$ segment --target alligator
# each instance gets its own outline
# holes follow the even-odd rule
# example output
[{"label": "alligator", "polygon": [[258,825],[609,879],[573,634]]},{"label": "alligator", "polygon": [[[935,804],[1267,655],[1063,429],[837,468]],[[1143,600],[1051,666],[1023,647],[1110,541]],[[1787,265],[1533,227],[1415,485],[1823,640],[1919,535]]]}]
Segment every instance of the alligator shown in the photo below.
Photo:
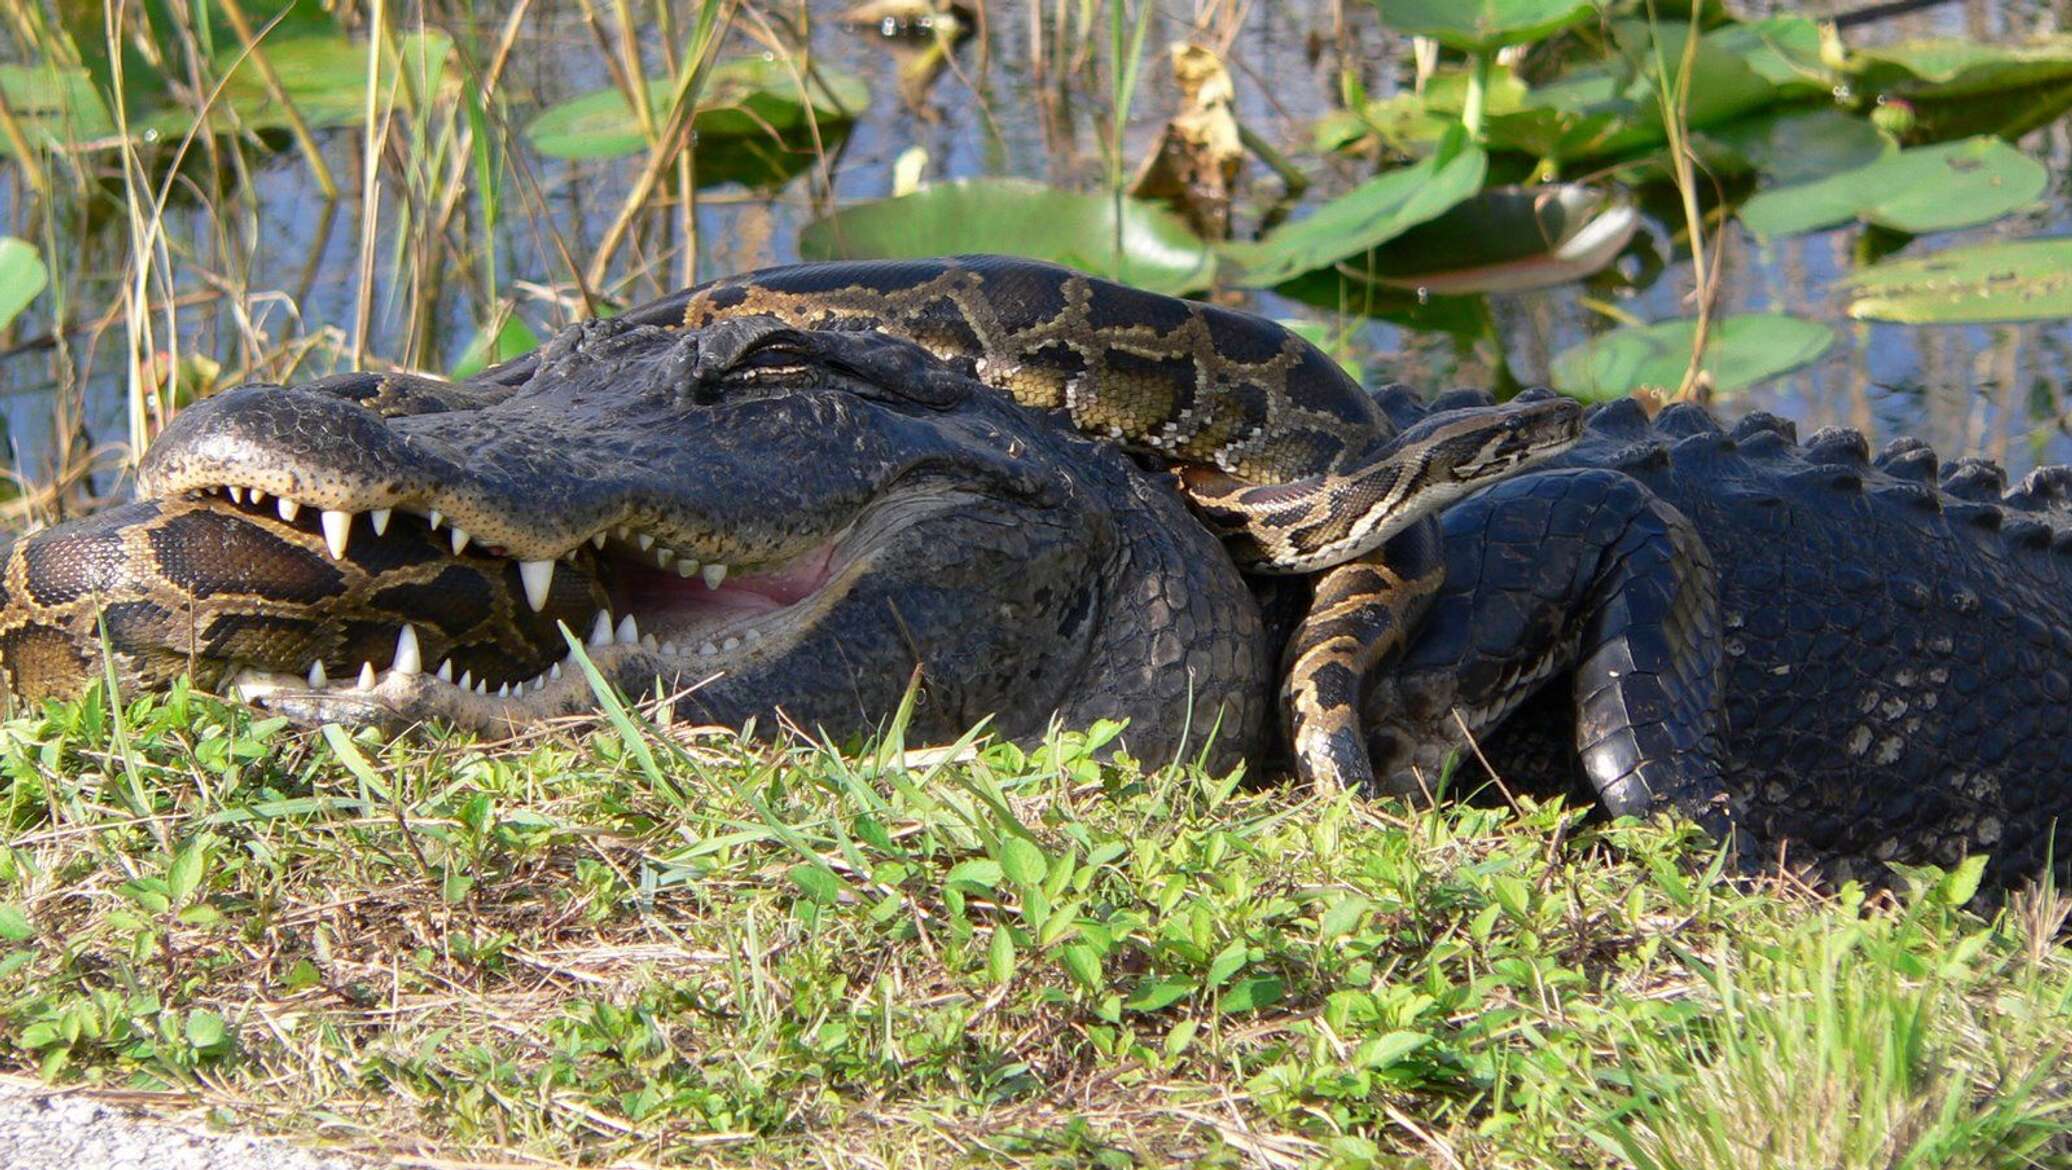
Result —
[{"label": "alligator", "polygon": [[[911,736],[950,739],[981,721],[1016,740],[1099,718],[1127,719],[1130,754],[1154,762],[1198,752],[1214,766],[1274,755],[1279,662],[1291,623],[1262,605],[1290,588],[1248,582],[1163,462],[1091,439],[993,393],[971,367],[884,332],[738,319],[574,328],[536,357],[467,384],[369,375],[232,391],[183,412],[149,453],[138,502],[15,543],[0,577],[0,665],[19,694],[59,693],[101,673],[101,636],[124,683],[155,686],[183,671],[303,719],[442,720],[477,726],[595,710],[594,688],[567,648],[580,640],[603,679],[694,720],[857,733],[879,725],[921,679]],[[1999,468],[1897,439],[1874,458],[1860,433],[1828,428],[1799,443],[1789,422],[1756,413],[1727,428],[1701,408],[1619,402],[1584,414],[1579,441],[1444,509],[1433,528],[1442,575],[1372,672],[1359,720],[1381,790],[1429,793],[1464,744],[1512,790],[1581,791],[1612,814],[1670,808],[1759,855],[1785,846],[1829,877],[1883,879],[1890,861],[1947,865],[1984,850],[1996,886],[2041,870],[2072,792],[2072,470],[2045,467],[2009,490]],[[1383,427],[1404,437],[1496,409],[1487,395],[1447,394],[1429,405],[1397,386],[1373,396]],[[384,483],[395,499],[446,502],[421,512],[324,494],[343,481]]]}]

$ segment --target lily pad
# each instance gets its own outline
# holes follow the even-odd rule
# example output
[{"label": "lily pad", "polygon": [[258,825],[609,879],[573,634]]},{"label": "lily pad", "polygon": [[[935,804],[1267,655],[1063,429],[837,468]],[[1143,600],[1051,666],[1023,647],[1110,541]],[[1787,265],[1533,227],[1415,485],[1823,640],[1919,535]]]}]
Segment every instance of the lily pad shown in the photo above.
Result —
[{"label": "lily pad", "polygon": [[1890,262],[1847,276],[1841,284],[1853,294],[1847,311],[1854,318],[1914,324],[1959,324],[2054,319],[2072,316],[2072,237],[1960,247],[1917,259]]},{"label": "lily pad", "polygon": [[1311,215],[1280,226],[1259,242],[1226,244],[1224,254],[1244,267],[1242,283],[1250,287],[1269,287],[1363,253],[1448,210],[1479,190],[1487,169],[1487,155],[1457,131],[1444,140],[1438,152],[1412,166],[1383,174],[1328,202]]},{"label": "lily pad", "polygon": [[1986,223],[2034,201],[2045,189],[2049,177],[2042,165],[1997,138],[1981,137],[1894,152],[1869,165],[1810,183],[1759,192],[1740,209],[1740,219],[1757,235],[1767,239],[1830,227],[1856,219],[1913,235]]},{"label": "lily pad", "polygon": [[1705,159],[1716,170],[1751,171],[1773,187],[1806,183],[1877,162],[1897,149],[1891,138],[1864,118],[1831,106],[1797,107],[1766,111],[1700,132],[1697,139]]},{"label": "lily pad", "polygon": [[[83,69],[41,63],[36,65],[0,64],[0,91],[33,146],[55,149],[112,136],[116,127],[87,72]],[[0,134],[0,156],[13,156],[13,143],[5,136]]]},{"label": "lily pad", "polygon": [[1619,254],[1638,228],[1640,216],[1630,201],[1581,184],[1550,184],[1531,187],[1500,187],[1483,191],[1372,252],[1369,259],[1348,262],[1365,278],[1396,287],[1441,295],[1524,291],[1563,284],[1599,270]]},{"label": "lily pad", "polygon": [[[1688,317],[1644,326],[1623,327],[1562,351],[1551,364],[1555,386],[1578,397],[1601,401],[1617,398],[1644,387],[1676,387],[1688,366],[1697,323]],[[1716,391],[1727,394],[1817,360],[1833,343],[1833,333],[1825,324],[1783,314],[1748,314],[1713,320],[1702,360]]]},{"label": "lily pad", "polygon": [[1431,38],[1450,48],[1470,53],[1489,53],[1506,46],[1535,42],[1590,18],[1599,9],[1596,0],[1376,0],[1382,23],[1402,34]]},{"label": "lily pad", "polygon": [[[1071,192],[1016,178],[973,178],[931,185],[911,194],[854,205],[805,226],[799,238],[800,255],[806,260],[904,258],[989,252],[1047,260],[1155,291],[1176,294],[1207,289],[1215,274],[1216,256],[1177,216],[1159,204],[1108,195]],[[1115,249],[1119,211],[1121,248]]]},{"label": "lily pad", "polygon": [[[265,41],[262,51],[296,113],[311,129],[359,125],[366,115],[367,46],[341,37],[307,36]],[[215,66],[224,76],[221,94],[212,112],[212,126],[219,131],[286,128],[290,123],[287,109],[275,100],[253,60],[234,46],[218,52]],[[384,52],[380,82],[385,96],[390,86],[414,85],[421,91],[440,82],[453,44],[442,32],[406,35],[400,42],[400,61]],[[170,107],[148,115],[132,124],[171,137],[184,135],[195,121],[191,110]]]},{"label": "lily pad", "polygon": [[[869,103],[869,89],[856,77],[822,66],[804,75],[804,81],[782,62],[753,57],[719,63],[707,77],[693,125],[701,141],[711,137],[787,137],[806,126],[809,102],[814,123],[827,125],[851,123]],[[534,149],[551,157],[574,160],[614,157],[643,152],[649,145],[633,109],[618,89],[605,89],[562,102],[540,113],[524,130]],[[650,109],[665,110],[674,92],[674,80],[658,77],[647,81]]]},{"label": "lily pad", "polygon": [[0,329],[4,329],[48,284],[48,272],[36,248],[23,240],[11,237],[0,237]]},{"label": "lily pad", "polygon": [[1848,64],[1859,88],[1886,95],[1914,98],[1947,98],[2010,91],[2072,80],[2072,36],[2059,36],[2017,45],[1998,45],[1971,39],[1940,39],[1913,41],[1859,50],[1849,55]]},{"label": "lily pad", "polygon": [[538,347],[542,341],[532,328],[522,319],[514,314],[505,317],[500,327],[492,332],[488,324],[481,327],[467,345],[451,370],[449,375],[455,379],[466,379],[493,365],[518,357]]}]

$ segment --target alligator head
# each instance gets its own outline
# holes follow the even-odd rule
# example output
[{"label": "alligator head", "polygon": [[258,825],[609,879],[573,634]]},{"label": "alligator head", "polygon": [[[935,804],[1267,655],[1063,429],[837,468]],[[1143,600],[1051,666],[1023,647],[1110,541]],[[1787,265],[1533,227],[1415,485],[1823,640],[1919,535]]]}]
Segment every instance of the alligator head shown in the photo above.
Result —
[{"label": "alligator head", "polygon": [[367,375],[234,390],[182,412],[147,455],[135,504],[19,541],[7,557],[0,660],[16,693],[61,693],[101,674],[104,656],[123,682],[152,687],[180,670],[306,720],[441,721],[488,729],[595,709],[592,685],[568,660],[575,640],[606,679],[632,695],[663,691],[686,718],[864,730],[893,711],[918,670],[925,702],[918,731],[955,735],[988,716],[1008,736],[1039,736],[1051,719],[1133,718],[1138,752],[1165,750],[1221,721],[1230,752],[1250,750],[1262,733],[1269,673],[1254,604],[1230,563],[1164,484],[1113,451],[1061,432],[911,345],[874,333],[804,332],[749,318],[694,332],[595,321],[564,332],[531,360],[467,384]]}]

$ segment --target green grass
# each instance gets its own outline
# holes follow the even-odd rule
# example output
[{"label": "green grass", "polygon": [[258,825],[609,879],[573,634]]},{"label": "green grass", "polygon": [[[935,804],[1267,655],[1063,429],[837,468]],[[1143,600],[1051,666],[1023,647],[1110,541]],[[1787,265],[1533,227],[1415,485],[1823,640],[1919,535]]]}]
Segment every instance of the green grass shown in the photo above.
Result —
[{"label": "green grass", "polygon": [[2064,902],[2020,897],[1987,920],[1961,908],[1967,875],[1915,875],[1909,895],[1819,897],[1791,885],[1720,876],[1704,844],[1670,823],[1598,825],[1557,806],[1406,808],[1173,769],[1095,762],[1109,727],[1029,753],[993,744],[951,763],[908,762],[898,740],[851,753],[624,723],[491,746],[467,737],[310,734],[183,690],[112,713],[94,697],[0,726],[0,1070],[62,1082],[167,1090],[218,1118],[358,1147],[507,1160],[864,1164],[1821,1167],[2072,1166],[2072,952],[2054,939]]}]

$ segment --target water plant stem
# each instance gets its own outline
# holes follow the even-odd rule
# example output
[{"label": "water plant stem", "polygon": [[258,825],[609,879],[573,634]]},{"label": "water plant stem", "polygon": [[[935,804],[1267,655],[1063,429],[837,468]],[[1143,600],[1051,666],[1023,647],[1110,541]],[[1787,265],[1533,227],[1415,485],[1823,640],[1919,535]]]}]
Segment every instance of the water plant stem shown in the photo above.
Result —
[{"label": "water plant stem", "polygon": [[1461,120],[1473,140],[1481,142],[1484,132],[1486,94],[1495,53],[1485,50],[1474,52],[1462,111]]}]

